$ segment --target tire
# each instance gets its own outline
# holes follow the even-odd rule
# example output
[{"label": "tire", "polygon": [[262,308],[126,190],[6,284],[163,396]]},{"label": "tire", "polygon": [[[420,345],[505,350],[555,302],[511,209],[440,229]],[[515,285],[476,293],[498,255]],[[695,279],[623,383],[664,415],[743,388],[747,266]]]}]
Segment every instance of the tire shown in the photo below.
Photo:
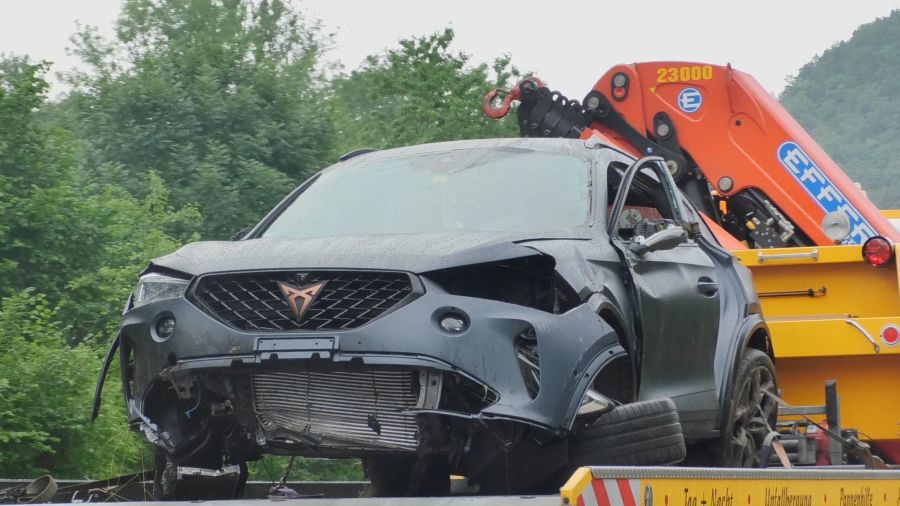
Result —
[{"label": "tire", "polygon": [[684,458],[686,453],[685,443],[674,402],[670,399],[666,398],[632,403],[617,407],[601,416],[587,428],[571,437],[569,441],[569,462],[571,466],[607,465],[639,466],[676,464]]},{"label": "tire", "polygon": [[728,418],[720,439],[712,452],[713,464],[722,467],[759,467],[759,450],[770,429],[774,430],[777,419],[777,402],[765,392],[776,396],[778,391],[774,365],[768,355],[760,350],[748,348],[739,359],[734,381],[729,398]]}]

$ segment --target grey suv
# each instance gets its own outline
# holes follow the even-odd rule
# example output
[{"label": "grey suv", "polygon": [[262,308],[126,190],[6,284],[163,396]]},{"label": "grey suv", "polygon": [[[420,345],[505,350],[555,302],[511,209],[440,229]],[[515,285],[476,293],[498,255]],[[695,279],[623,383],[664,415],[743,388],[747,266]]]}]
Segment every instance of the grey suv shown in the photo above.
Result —
[{"label": "grey suv", "polygon": [[509,139],[442,143],[351,155],[305,181],[239,241],[193,243],[155,261],[142,273],[103,371],[118,352],[130,422],[158,448],[157,482],[161,497],[172,496],[175,466],[218,469],[256,459],[266,454],[361,458],[378,495],[442,494],[448,490],[450,473],[467,475],[471,486],[484,492],[523,492],[553,488],[571,467],[583,464],[672,464],[684,459],[687,448],[696,457],[731,466],[755,465],[757,449],[775,418],[773,352],[748,271],[718,244],[709,227],[679,192],[659,158],[638,160],[597,142],[555,139]]}]

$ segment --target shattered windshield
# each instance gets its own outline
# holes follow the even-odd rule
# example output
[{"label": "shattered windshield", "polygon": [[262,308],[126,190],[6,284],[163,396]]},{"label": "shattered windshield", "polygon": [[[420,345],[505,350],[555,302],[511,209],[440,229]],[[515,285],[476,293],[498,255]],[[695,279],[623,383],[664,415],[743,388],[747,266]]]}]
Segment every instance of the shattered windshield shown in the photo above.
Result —
[{"label": "shattered windshield", "polygon": [[346,235],[394,234],[413,234],[454,231],[489,232],[530,232],[566,229],[586,224],[590,213],[590,161],[572,154],[503,147],[461,149],[396,158],[378,158],[340,165],[325,171],[282,212],[263,233],[263,237],[301,238]]}]

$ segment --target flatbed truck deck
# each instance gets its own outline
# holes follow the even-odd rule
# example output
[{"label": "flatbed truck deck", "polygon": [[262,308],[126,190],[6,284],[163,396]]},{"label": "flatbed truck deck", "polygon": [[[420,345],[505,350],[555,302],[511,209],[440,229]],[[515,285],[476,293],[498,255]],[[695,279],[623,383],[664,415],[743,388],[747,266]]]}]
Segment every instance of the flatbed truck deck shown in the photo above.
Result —
[{"label": "flatbed truck deck", "polygon": [[578,469],[561,490],[560,499],[563,505],[595,506],[897,506],[900,502],[900,470],[851,470],[827,468],[805,469],[727,469],[658,467],[636,468],[593,467]]},{"label": "flatbed truck deck", "polygon": [[[560,490],[559,495],[523,496],[490,496],[462,495],[442,497],[378,498],[315,497],[303,496],[298,499],[248,499],[221,501],[202,501],[208,505],[247,506],[299,501],[309,506],[376,506],[425,504],[432,506],[775,506],[900,506],[900,468],[875,470],[837,467],[792,469],[732,469],[689,467],[583,467],[576,470]],[[196,502],[159,502],[171,506],[187,506]],[[57,495],[55,502],[64,499]],[[353,482],[358,489],[361,483]]]}]

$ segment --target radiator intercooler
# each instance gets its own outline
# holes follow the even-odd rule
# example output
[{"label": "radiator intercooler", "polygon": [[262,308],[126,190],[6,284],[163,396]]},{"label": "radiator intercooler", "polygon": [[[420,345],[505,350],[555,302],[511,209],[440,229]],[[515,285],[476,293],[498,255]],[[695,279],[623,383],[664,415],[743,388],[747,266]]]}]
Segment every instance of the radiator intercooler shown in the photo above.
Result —
[{"label": "radiator intercooler", "polygon": [[417,408],[419,401],[419,372],[410,370],[368,369],[348,371],[275,371],[255,373],[252,380],[255,410],[268,440],[285,439],[322,448],[373,450],[415,451],[417,444],[415,415],[403,412]]}]

